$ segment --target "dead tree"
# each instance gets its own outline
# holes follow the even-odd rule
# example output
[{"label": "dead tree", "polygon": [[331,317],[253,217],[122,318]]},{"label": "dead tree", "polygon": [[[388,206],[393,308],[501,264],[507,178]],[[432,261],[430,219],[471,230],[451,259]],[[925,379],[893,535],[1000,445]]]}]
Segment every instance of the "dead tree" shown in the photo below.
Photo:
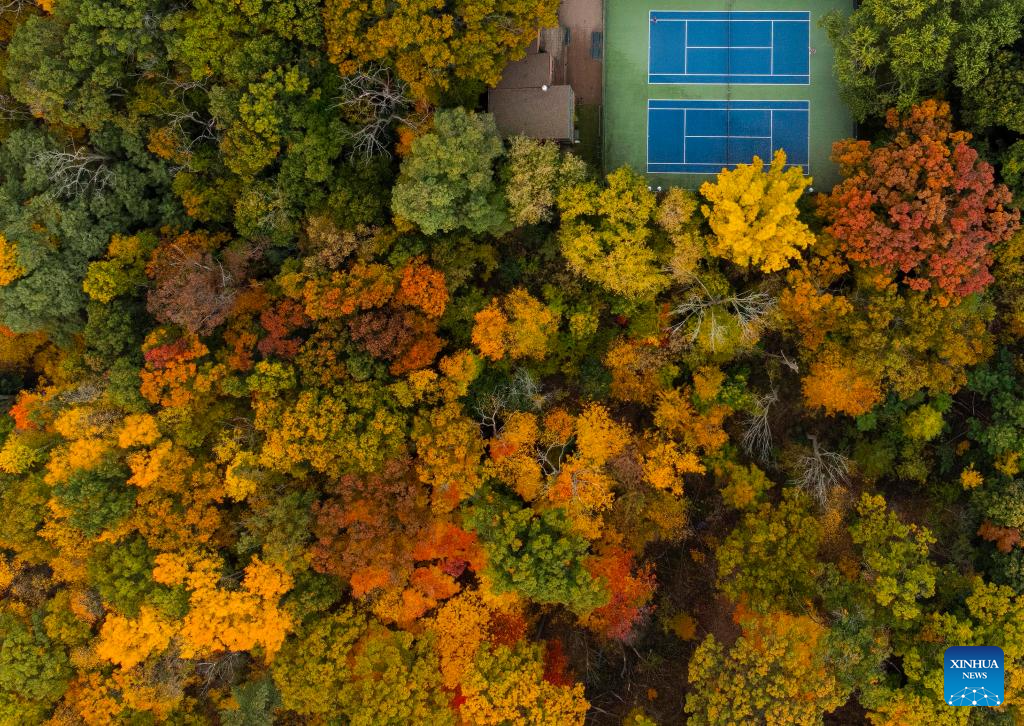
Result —
[{"label": "dead tree", "polygon": [[849,459],[840,454],[823,450],[820,446],[816,435],[807,436],[813,447],[811,453],[800,457],[797,463],[799,475],[793,482],[810,493],[821,507],[825,505],[833,489],[849,482]]},{"label": "dead tree", "polygon": [[174,129],[182,140],[181,150],[186,153],[190,153],[197,144],[206,141],[218,143],[220,138],[217,126],[217,119],[213,117],[205,118],[196,111],[183,108],[167,115],[170,127]]},{"label": "dead tree", "polygon": [[15,121],[30,119],[32,115],[26,106],[21,104],[11,96],[7,94],[0,94],[0,120]]},{"label": "dead tree", "polygon": [[75,198],[90,192],[102,191],[114,181],[114,172],[108,167],[109,158],[82,148],[76,148],[71,151],[59,151],[53,150],[40,152],[35,158],[35,163],[45,174],[52,185],[51,190],[54,195],[61,198]]},{"label": "dead tree", "polygon": [[759,335],[765,319],[775,306],[775,299],[767,293],[755,290],[729,295],[713,294],[700,279],[691,275],[692,284],[684,290],[684,299],[670,312],[671,316],[681,320],[669,328],[673,335],[689,330],[687,343],[692,346],[700,338],[702,330],[706,330],[709,348],[716,353],[732,321],[739,329],[744,342],[754,342]]},{"label": "dead tree", "polygon": [[4,0],[0,2],[0,14],[9,13],[19,14],[25,10],[29,6],[35,4],[30,0]]},{"label": "dead tree", "polygon": [[385,67],[375,65],[343,79],[337,106],[343,109],[357,127],[350,132],[353,157],[367,159],[391,156],[389,138],[392,127],[400,123],[415,128],[423,122],[422,115],[412,113],[413,105],[409,98],[406,84]]},{"label": "dead tree", "polygon": [[515,409],[539,411],[547,399],[547,395],[543,393],[539,382],[526,368],[517,368],[510,381],[492,390],[489,394],[482,396],[476,408],[480,426],[485,435],[496,436],[501,432],[504,418],[508,411]]},{"label": "dead tree", "polygon": [[778,402],[778,396],[774,387],[769,393],[758,396],[755,402],[755,408],[747,420],[746,427],[741,440],[741,445],[749,455],[762,462],[770,461],[773,450],[773,437],[769,421],[769,417],[772,406]]},{"label": "dead tree", "polygon": [[196,661],[194,665],[196,674],[199,678],[201,691],[204,695],[212,689],[220,688],[237,682],[240,674],[249,662],[247,654],[241,651],[234,651],[216,655],[206,660]]}]

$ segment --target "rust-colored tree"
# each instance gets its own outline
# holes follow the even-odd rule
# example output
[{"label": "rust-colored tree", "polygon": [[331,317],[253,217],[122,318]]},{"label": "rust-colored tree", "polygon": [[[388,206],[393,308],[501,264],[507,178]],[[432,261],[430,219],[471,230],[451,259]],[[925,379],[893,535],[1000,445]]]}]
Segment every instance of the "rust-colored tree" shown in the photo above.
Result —
[{"label": "rust-colored tree", "polygon": [[258,254],[254,248],[241,245],[230,246],[218,253],[219,248],[226,242],[227,237],[199,231],[185,233],[169,238],[155,249],[146,271],[155,282],[155,287],[148,295],[148,310],[161,321],[178,324],[190,332],[202,335],[208,334],[226,320],[249,263]]},{"label": "rust-colored tree", "polygon": [[827,196],[820,196],[820,212],[829,225],[826,230],[837,238],[849,259],[897,277],[914,290],[935,290],[944,298],[959,298],[983,290],[991,281],[992,246],[1007,239],[1017,227],[1020,213],[1007,207],[1012,197],[1004,185],[995,183],[993,166],[980,159],[977,152],[968,145],[971,134],[954,130],[948,103],[928,100],[903,115],[892,109],[886,119],[894,137],[886,144],[873,147],[869,142],[850,139],[834,144],[832,159],[838,163],[845,179]]}]

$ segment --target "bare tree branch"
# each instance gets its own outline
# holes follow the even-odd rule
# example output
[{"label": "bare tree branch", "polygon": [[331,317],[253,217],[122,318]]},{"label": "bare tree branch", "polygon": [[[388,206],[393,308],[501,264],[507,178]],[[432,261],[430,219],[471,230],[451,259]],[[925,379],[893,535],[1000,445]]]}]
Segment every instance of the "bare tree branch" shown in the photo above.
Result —
[{"label": "bare tree branch", "polygon": [[773,438],[769,420],[770,409],[778,400],[777,391],[773,388],[769,393],[759,396],[755,403],[756,410],[751,414],[746,423],[746,427],[741,440],[741,445],[748,454],[761,462],[765,462],[771,459]]},{"label": "bare tree branch", "polygon": [[368,159],[379,157],[391,157],[389,138],[392,127],[399,122],[416,129],[423,122],[422,116],[417,114],[410,115],[413,105],[408,95],[408,86],[384,66],[375,66],[363,70],[343,80],[337,107],[345,109],[348,115],[358,120],[359,127],[350,133],[354,157]]},{"label": "bare tree branch", "polygon": [[33,4],[32,0],[0,0],[0,14],[9,13],[19,14],[25,10],[25,8]]},{"label": "bare tree branch", "polygon": [[211,689],[235,683],[242,669],[249,660],[244,652],[227,652],[210,660],[196,662],[195,666],[196,674],[201,678],[201,691],[205,694]]},{"label": "bare tree branch", "polygon": [[32,116],[28,108],[8,94],[0,94],[0,119],[4,120],[13,121],[28,119]]},{"label": "bare tree branch", "polygon": [[732,295],[719,295],[712,293],[700,279],[691,275],[693,283],[684,292],[684,299],[669,314],[681,320],[669,328],[673,335],[689,329],[687,344],[694,345],[706,329],[710,350],[715,353],[723,342],[728,330],[727,321],[722,319],[723,314],[729,316],[738,326],[745,341],[752,342],[758,338],[765,319],[775,306],[775,300],[771,295],[760,291],[749,291]]},{"label": "bare tree branch", "polygon": [[505,414],[512,409],[521,409],[540,410],[548,397],[542,390],[538,380],[525,368],[520,368],[515,371],[511,380],[507,383],[496,388],[481,398],[476,408],[482,430],[489,436],[497,436],[501,431]]},{"label": "bare tree branch", "polygon": [[90,403],[94,401],[100,397],[104,391],[104,385],[98,380],[88,380],[81,383],[74,387],[60,393],[56,398],[60,403],[72,405],[78,405]]},{"label": "bare tree branch", "polygon": [[831,493],[835,487],[847,484],[849,480],[849,460],[841,454],[822,450],[815,435],[811,435],[807,437],[811,441],[813,448],[811,454],[800,457],[797,464],[800,474],[793,482],[810,493],[822,507],[826,504]]},{"label": "bare tree branch", "polygon": [[777,359],[794,373],[800,373],[800,368],[799,363],[789,358],[784,351],[780,353],[776,353],[764,352],[766,357]]},{"label": "bare tree branch", "polygon": [[189,154],[197,144],[206,141],[217,143],[220,139],[216,117],[204,118],[196,111],[183,109],[166,115],[169,121],[169,126],[177,131],[184,142],[181,150]]},{"label": "bare tree branch", "polygon": [[[555,477],[560,473],[569,449],[575,439],[575,435],[570,435],[565,441],[543,448],[538,446],[536,450],[536,458],[541,467],[543,474],[547,477]],[[572,476],[573,494],[574,498],[576,493],[576,474]]]},{"label": "bare tree branch", "polygon": [[91,152],[83,148],[76,148],[71,151],[42,151],[35,158],[35,163],[42,169],[53,186],[52,193],[61,198],[73,198],[89,192],[102,191],[114,181],[114,173],[107,165],[109,159],[105,156]]}]

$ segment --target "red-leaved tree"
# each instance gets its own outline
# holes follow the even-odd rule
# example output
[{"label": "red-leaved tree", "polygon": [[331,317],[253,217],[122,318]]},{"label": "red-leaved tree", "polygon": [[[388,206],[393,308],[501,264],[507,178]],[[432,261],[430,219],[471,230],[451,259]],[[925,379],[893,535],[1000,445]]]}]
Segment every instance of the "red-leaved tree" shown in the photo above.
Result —
[{"label": "red-leaved tree", "polygon": [[928,100],[902,115],[891,109],[886,124],[895,134],[886,145],[872,147],[869,142],[849,139],[835,143],[832,156],[845,178],[828,196],[819,196],[821,213],[830,226],[825,230],[838,239],[849,259],[896,277],[914,290],[936,289],[946,301],[978,292],[991,282],[992,246],[1008,238],[1018,225],[1019,212],[1006,208],[1012,197],[1004,185],[995,183],[993,168],[968,145],[971,134],[954,130],[948,103]]},{"label": "red-leaved tree", "polygon": [[634,627],[653,609],[649,604],[657,587],[657,583],[650,564],[637,568],[634,562],[634,553],[622,547],[612,546],[601,554],[590,558],[586,566],[591,575],[604,579],[611,595],[608,603],[594,610],[583,619],[584,625],[607,638],[627,642],[632,638]]}]

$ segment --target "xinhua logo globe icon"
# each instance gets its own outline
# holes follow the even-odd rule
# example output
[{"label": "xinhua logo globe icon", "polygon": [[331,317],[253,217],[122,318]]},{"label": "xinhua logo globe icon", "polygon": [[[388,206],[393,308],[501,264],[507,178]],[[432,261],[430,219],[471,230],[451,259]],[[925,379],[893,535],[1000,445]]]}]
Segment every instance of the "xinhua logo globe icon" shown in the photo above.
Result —
[{"label": "xinhua logo globe icon", "polygon": [[1001,696],[983,687],[966,687],[961,690],[951,695],[947,700],[948,704],[954,706],[997,706],[1001,704],[1002,700]]}]

